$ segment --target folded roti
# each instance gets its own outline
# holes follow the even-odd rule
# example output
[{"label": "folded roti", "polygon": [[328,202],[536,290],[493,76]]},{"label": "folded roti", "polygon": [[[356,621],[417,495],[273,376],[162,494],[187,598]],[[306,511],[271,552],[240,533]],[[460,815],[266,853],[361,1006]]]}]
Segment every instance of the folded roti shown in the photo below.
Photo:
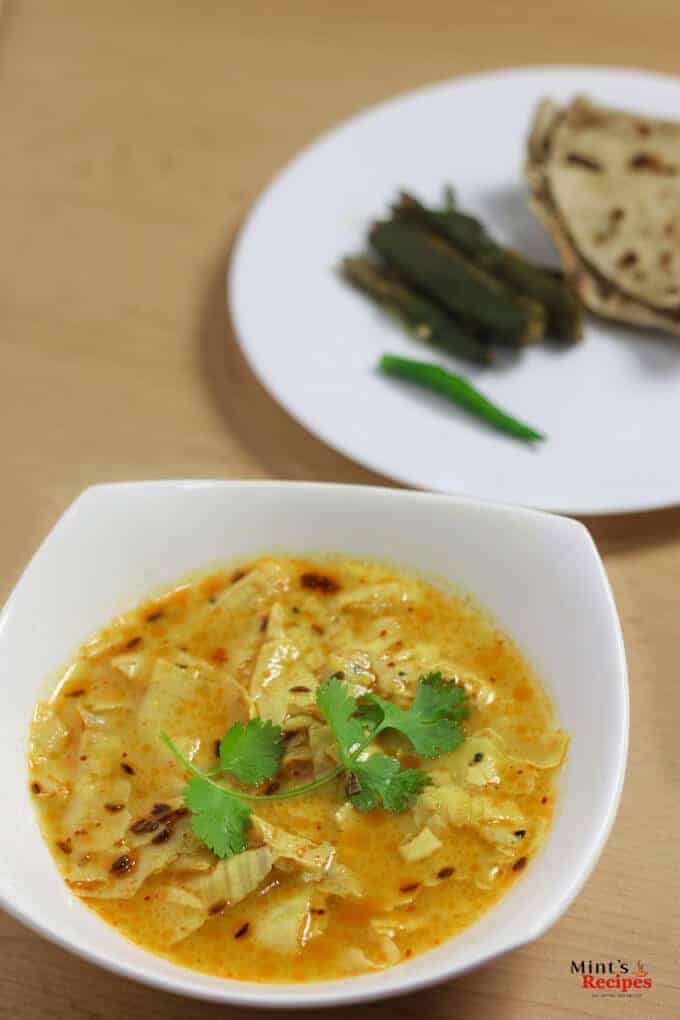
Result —
[{"label": "folded roti", "polygon": [[580,96],[563,109],[548,99],[540,101],[531,127],[526,170],[532,193],[531,208],[549,231],[558,248],[565,273],[587,307],[595,313],[621,321],[680,333],[680,122],[645,117],[597,106]]}]

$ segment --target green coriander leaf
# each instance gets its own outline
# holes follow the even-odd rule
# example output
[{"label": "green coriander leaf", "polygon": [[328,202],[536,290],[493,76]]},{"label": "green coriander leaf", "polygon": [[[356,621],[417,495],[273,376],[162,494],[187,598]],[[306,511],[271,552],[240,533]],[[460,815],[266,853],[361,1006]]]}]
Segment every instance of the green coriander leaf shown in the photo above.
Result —
[{"label": "green coriander leaf", "polygon": [[384,712],[381,706],[382,699],[378,698],[368,700],[369,696],[365,695],[360,701],[357,713],[357,717],[361,722],[370,726],[373,731],[377,731],[384,718]]},{"label": "green coriander leaf", "polygon": [[349,767],[352,761],[351,756],[358,751],[365,739],[364,729],[360,720],[354,717],[358,707],[356,700],[349,695],[346,685],[336,676],[332,676],[318,687],[316,698],[317,704],[332,729],[339,746],[343,763]]},{"label": "green coriander leaf", "polygon": [[358,811],[367,812],[372,810],[381,803],[388,812],[400,812],[407,808],[412,800],[431,781],[427,773],[414,769],[402,769],[397,760],[378,752],[370,756],[366,761],[354,763],[348,777],[348,790],[352,804]]},{"label": "green coriander leaf", "polygon": [[[376,725],[375,735],[387,729],[393,729],[406,736],[418,754],[427,757],[436,757],[443,753],[453,751],[465,739],[460,725],[468,713],[466,693],[462,687],[442,679],[441,673],[431,673],[422,677],[413,703],[406,710],[374,694],[367,695],[363,701],[360,716]],[[377,711],[382,712],[382,721],[377,721]]]},{"label": "green coriander leaf", "polygon": [[236,797],[209,780],[195,775],[189,782],[184,792],[184,799],[192,814],[190,821],[192,830],[197,837],[205,842],[211,851],[221,859],[245,851],[247,844],[247,833],[250,826],[251,809]]},{"label": "green coriander leaf", "polygon": [[443,678],[441,671],[427,673],[419,678],[419,686],[414,703],[422,713],[438,711],[444,712],[453,720],[458,723],[464,720],[469,714],[467,693],[462,685],[457,684],[453,679],[448,681]]},{"label": "green coriander leaf", "polygon": [[229,772],[244,784],[256,785],[267,779],[271,779],[277,773],[283,749],[281,738],[281,728],[268,720],[252,719],[245,726],[240,722],[233,724],[222,739],[219,750],[221,769]]}]

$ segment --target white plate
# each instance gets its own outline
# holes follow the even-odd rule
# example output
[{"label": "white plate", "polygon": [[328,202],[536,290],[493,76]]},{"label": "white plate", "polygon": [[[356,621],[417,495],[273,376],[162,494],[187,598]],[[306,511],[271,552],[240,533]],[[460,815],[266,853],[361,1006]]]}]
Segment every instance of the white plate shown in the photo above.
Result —
[{"label": "white plate", "polygon": [[[443,184],[452,181],[462,207],[479,214],[495,237],[538,259],[558,263],[548,238],[528,213],[522,173],[525,136],[536,101],[546,93],[561,102],[582,91],[603,102],[658,115],[677,116],[680,105],[680,79],[639,72],[609,69],[556,68],[516,70],[459,79],[425,88],[376,106],[326,134],[289,165],[257,202],[238,241],[230,275],[230,297],[237,336],[251,366],[272,395],[311,432],[364,465],[409,485],[582,514],[650,509],[680,502],[680,474],[672,469],[680,420],[680,341],[589,319],[584,344],[566,352],[543,347],[527,351],[520,362],[507,369],[479,370],[418,344],[338,278],[335,268],[342,255],[363,249],[367,224],[385,209],[401,186],[429,200],[439,200]],[[436,397],[376,375],[373,368],[381,352],[436,359],[473,379],[493,400],[548,434],[550,440],[536,449],[496,433]]]},{"label": "white plate", "polygon": [[[367,487],[270,482],[170,481],[98,486],[83,493],[57,524],[34,557],[0,615],[0,773],[3,779],[4,824],[0,826],[0,906],[60,945],[118,973],[178,993],[237,1005],[317,1008],[404,993],[455,976],[541,936],[565,912],[597,862],[615,816],[624,777],[628,732],[628,688],[621,630],[608,582],[593,542],[583,525],[554,515],[430,494]],[[61,879],[40,836],[28,786],[26,744],[31,713],[45,681],[103,623],[196,568],[233,557],[257,555],[269,547],[306,552],[323,550],[395,560],[407,567],[457,583],[483,603],[533,660],[555,702],[558,719],[571,736],[570,750],[560,776],[555,818],[545,845],[525,873],[492,910],[456,938],[397,967],[348,979],[304,984],[255,984],[217,978],[174,965],[127,941],[76,898]]]}]

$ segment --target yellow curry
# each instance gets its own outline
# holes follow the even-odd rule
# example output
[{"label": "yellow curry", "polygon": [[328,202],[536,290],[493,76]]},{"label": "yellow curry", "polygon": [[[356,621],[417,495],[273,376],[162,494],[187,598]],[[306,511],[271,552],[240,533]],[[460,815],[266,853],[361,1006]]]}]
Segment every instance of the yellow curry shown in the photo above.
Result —
[{"label": "yellow curry", "polygon": [[[84,646],[62,674],[52,698],[37,705],[30,735],[30,783],[43,835],[69,888],[128,939],[179,964],[215,975],[249,981],[285,982],[329,979],[395,965],[456,935],[486,912],[529,867],[545,836],[553,813],[556,775],[566,752],[567,736],[556,727],[547,695],[513,641],[470,600],[386,565],[331,556],[311,560],[269,557],[199,576],[119,618]],[[356,756],[356,773],[345,771],[335,732],[319,707],[319,691],[331,676],[358,705],[383,698],[411,719],[419,685],[428,674],[445,678],[438,689],[464,694],[468,711],[455,750],[424,758],[401,733],[387,728]],[[220,741],[235,723],[270,719],[279,740],[276,774],[254,787],[243,814],[244,848],[219,857],[203,838],[184,793],[193,768],[226,790],[249,792],[219,768]],[[427,773],[399,810],[357,810],[363,763],[371,755],[390,759],[394,772]],[[313,791],[286,799],[280,795],[319,781]],[[189,767],[160,739],[164,731]]]}]

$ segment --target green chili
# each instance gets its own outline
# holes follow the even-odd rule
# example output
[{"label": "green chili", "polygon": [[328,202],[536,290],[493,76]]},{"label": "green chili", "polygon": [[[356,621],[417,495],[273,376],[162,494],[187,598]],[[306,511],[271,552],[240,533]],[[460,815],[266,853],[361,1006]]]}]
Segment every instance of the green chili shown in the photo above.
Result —
[{"label": "green chili", "polygon": [[547,437],[519,421],[492,403],[463,378],[450,373],[439,365],[432,363],[418,361],[389,354],[381,356],[378,366],[380,371],[414,383],[441,394],[459,406],[501,431],[520,439],[529,440],[542,440]]}]

